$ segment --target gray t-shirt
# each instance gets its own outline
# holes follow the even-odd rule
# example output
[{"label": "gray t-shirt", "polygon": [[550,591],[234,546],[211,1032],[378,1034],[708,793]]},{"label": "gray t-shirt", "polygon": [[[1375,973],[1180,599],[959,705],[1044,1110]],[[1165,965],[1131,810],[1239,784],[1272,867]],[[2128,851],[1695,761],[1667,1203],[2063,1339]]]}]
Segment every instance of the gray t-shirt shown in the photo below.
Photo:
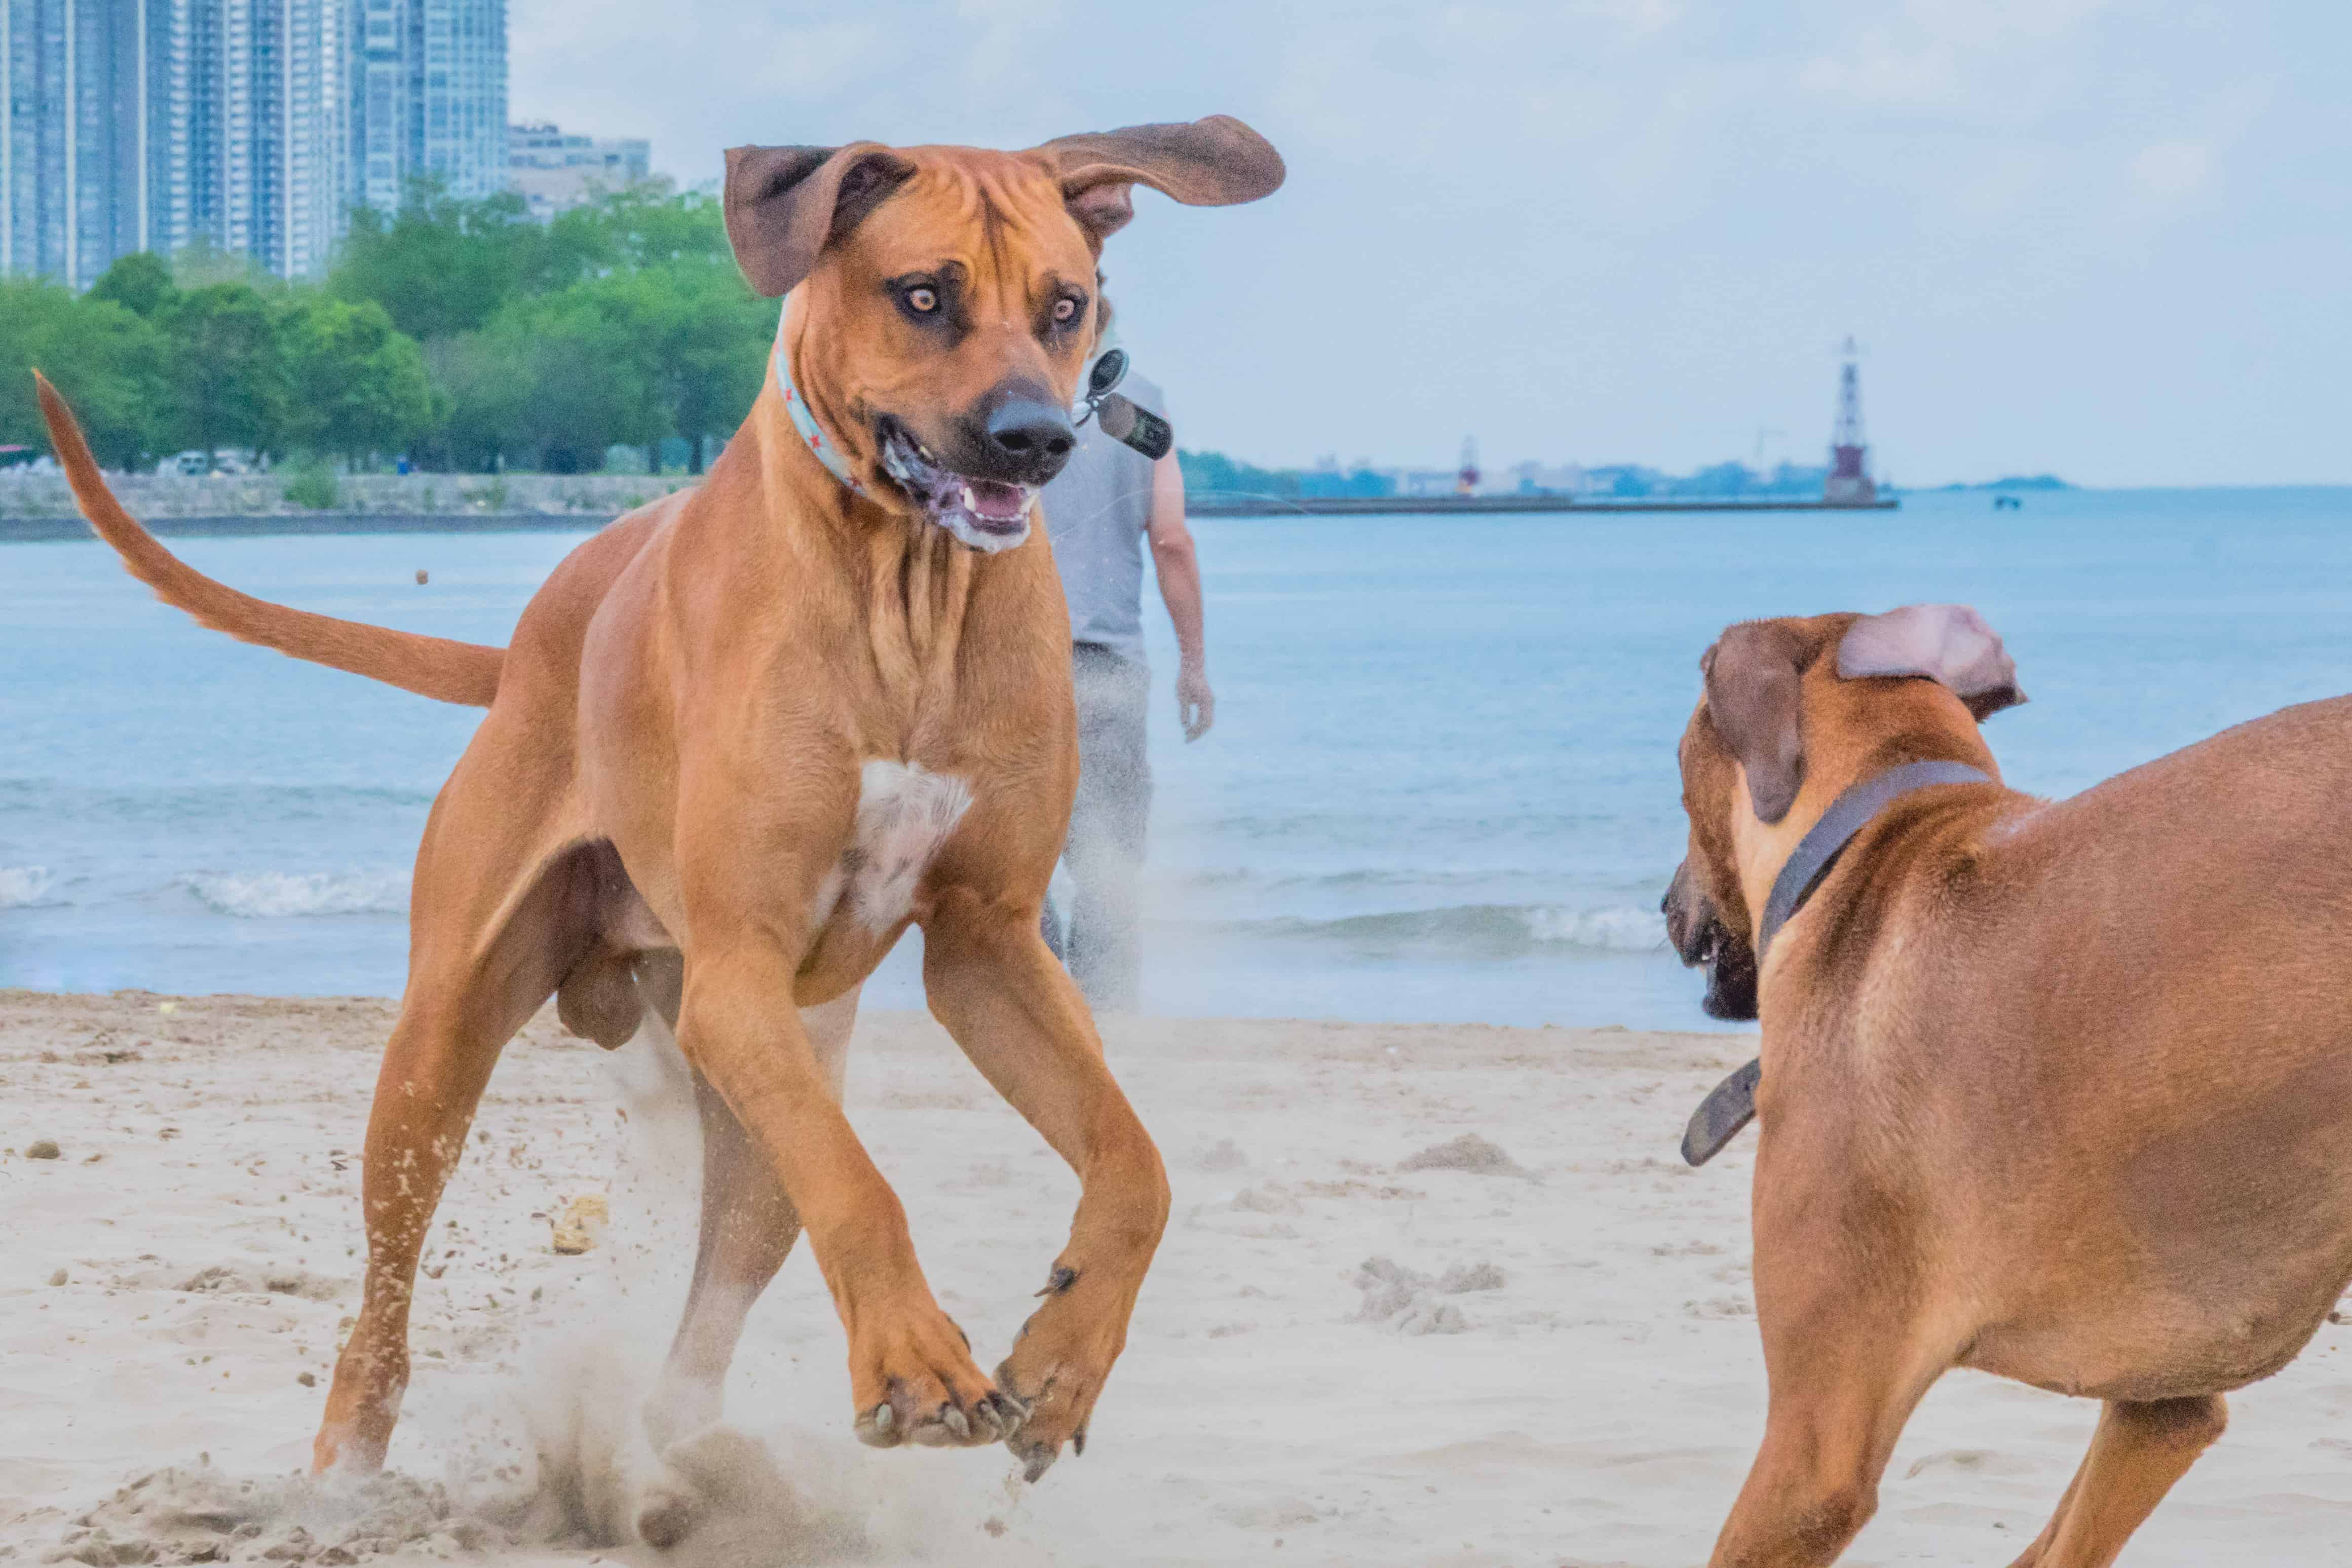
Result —
[{"label": "gray t-shirt", "polygon": [[[1045,521],[1070,612],[1073,643],[1100,646],[1139,664],[1146,663],[1141,614],[1144,535],[1150,520],[1153,476],[1152,460],[1108,435],[1092,420],[1078,429],[1078,443],[1062,471],[1041,493]],[[1117,390],[1148,411],[1167,418],[1163,394],[1156,383],[1130,372]]]}]

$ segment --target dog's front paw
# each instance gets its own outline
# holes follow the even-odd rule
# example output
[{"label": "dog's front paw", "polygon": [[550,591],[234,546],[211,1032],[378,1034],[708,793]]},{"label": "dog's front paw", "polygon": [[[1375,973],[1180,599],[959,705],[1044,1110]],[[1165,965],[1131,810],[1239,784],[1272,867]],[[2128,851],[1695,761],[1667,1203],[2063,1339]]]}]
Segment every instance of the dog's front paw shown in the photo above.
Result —
[{"label": "dog's front paw", "polygon": [[1005,1440],[1021,1428],[1019,1406],[1006,1399],[974,1364],[962,1332],[936,1305],[926,1304],[880,1315],[872,1328],[852,1338],[851,1368],[857,1437],[871,1447],[889,1448],[907,1443],[937,1447],[984,1446]]},{"label": "dog's front paw", "polygon": [[1055,1461],[1065,1442],[1083,1456],[1095,1404],[1123,1346],[1133,1295],[1115,1289],[1109,1279],[1090,1280],[1068,1266],[1056,1266],[1045,1292],[1047,1299],[1024,1325],[1013,1352],[997,1370],[997,1384],[1003,1396],[1017,1402],[1025,1417],[1020,1429],[1007,1439],[1030,1482],[1037,1481]]}]

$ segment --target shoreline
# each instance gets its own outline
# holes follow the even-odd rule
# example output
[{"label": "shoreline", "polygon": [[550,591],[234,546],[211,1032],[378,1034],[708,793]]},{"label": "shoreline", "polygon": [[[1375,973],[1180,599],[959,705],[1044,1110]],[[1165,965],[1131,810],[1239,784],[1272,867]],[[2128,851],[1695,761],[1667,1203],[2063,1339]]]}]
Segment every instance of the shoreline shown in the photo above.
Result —
[{"label": "shoreline", "polygon": [[[1498,496],[1462,497],[1264,497],[1243,501],[1197,501],[1188,505],[1188,517],[1204,519],[1386,516],[1532,516],[1825,512],[1882,513],[1900,508],[1899,497],[1862,504],[1797,500],[1716,500],[1595,501],[1559,497]],[[389,534],[485,534],[542,531],[593,532],[612,523],[619,512],[289,513],[286,512],[147,517],[141,522],[160,538],[237,538]],[[0,544],[68,541],[97,537],[77,512],[53,516],[0,517]]]}]

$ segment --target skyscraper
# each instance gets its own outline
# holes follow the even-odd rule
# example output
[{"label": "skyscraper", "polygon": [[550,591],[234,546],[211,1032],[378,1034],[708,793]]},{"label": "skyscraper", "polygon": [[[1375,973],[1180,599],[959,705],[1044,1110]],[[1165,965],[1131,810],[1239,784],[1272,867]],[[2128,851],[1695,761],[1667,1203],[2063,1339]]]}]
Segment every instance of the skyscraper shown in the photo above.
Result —
[{"label": "skyscraper", "polygon": [[163,250],[203,241],[226,253],[249,257],[278,277],[305,277],[322,267],[340,233],[350,198],[346,133],[348,39],[344,0],[145,0],[173,16],[184,54],[184,67],[175,59],[177,123],[185,130],[186,153],[171,183],[174,196],[184,193],[186,215]]},{"label": "skyscraper", "polygon": [[497,192],[506,179],[506,0],[0,0],[0,276],[43,276],[85,287],[119,256],[142,248],[170,254],[201,241],[288,278],[313,274],[324,266],[355,204],[393,211],[409,180],[432,174],[461,196]]},{"label": "skyscraper", "polygon": [[507,180],[507,34],[505,0],[351,0],[356,10],[351,108],[352,158],[357,202],[384,213],[395,211],[408,184],[421,178],[438,179],[451,193],[473,199],[502,190]]},{"label": "skyscraper", "polygon": [[175,0],[0,0],[0,89],[7,110],[0,127],[0,276],[47,275],[85,287],[117,256],[153,242],[159,218],[169,224],[172,139],[168,107],[150,97],[158,58],[168,64],[171,43],[152,28],[173,9]]}]

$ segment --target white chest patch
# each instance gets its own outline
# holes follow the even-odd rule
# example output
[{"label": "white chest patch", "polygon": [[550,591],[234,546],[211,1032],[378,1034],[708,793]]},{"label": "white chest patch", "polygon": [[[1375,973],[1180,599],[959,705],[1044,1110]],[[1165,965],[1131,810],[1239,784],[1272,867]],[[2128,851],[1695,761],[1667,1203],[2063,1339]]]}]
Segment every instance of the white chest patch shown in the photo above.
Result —
[{"label": "white chest patch", "polygon": [[836,871],[827,877],[819,895],[814,924],[821,928],[842,904],[877,936],[907,917],[924,873],[973,801],[970,789],[961,779],[907,764],[876,758],[863,765],[853,840]]}]

